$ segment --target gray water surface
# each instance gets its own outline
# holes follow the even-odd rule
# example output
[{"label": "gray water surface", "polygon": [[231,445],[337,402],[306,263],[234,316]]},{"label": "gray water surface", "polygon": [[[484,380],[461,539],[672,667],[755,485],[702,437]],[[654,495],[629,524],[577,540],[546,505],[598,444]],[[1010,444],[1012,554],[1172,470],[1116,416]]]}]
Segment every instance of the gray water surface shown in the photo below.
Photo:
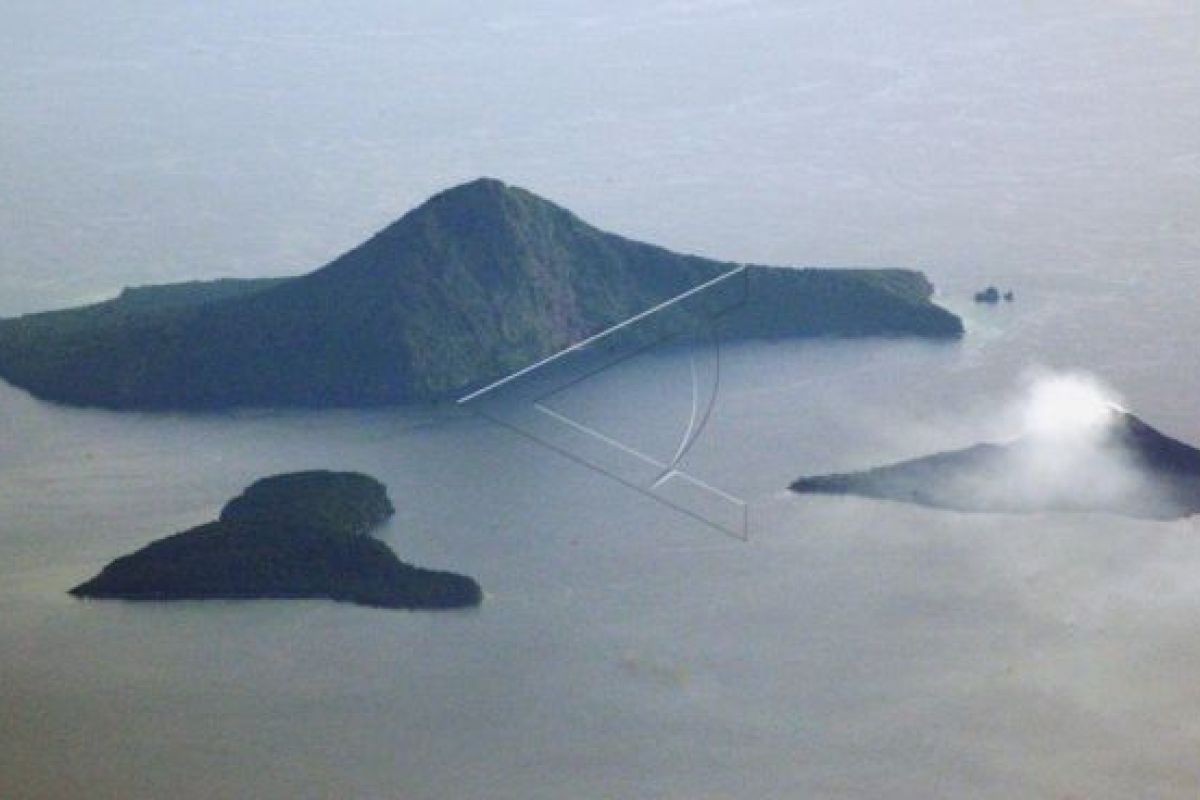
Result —
[{"label": "gray water surface", "polygon": [[[484,9],[369,2],[336,5],[13,4],[0,13],[0,313],[18,313],[114,294],[122,285],[182,278],[294,273],[317,266],[445,185],[487,173],[533,189],[618,232],[717,257],[782,263],[924,267],[969,327],[959,346],[880,341],[727,345],[716,415],[684,467],[750,504],[751,540],[742,544],[482,419],[445,409],[144,416],[52,407],[0,385],[0,797],[399,798],[1195,797],[1200,780],[1200,522],[1147,523],[1091,515],[963,515],[850,498],[791,497],[783,489],[796,475],[865,467],[1011,433],[1013,404],[1030,369],[1083,370],[1097,375],[1137,414],[1173,436],[1200,443],[1197,297],[1200,293],[1200,11],[1177,2],[913,3],[750,2],[548,3],[507,0]],[[74,601],[64,591],[122,553],[208,518],[255,477],[309,466],[364,470],[388,483],[398,514],[380,533],[407,561],[476,575],[488,594],[478,612],[395,613],[315,601],[141,605]],[[570,399],[573,408],[646,447],[669,447],[687,400],[685,357],[667,353],[636,361]],[[992,281],[1017,289],[1016,305],[974,308],[968,294]]]},{"label": "gray water surface", "polygon": [[[269,412],[195,418],[60,410],[3,389],[9,438],[0,470],[4,528],[3,607],[5,742],[0,781],[4,796],[358,797],[861,796],[1186,796],[1197,781],[1194,670],[1200,656],[1200,527],[1196,521],[1149,523],[1097,516],[1012,517],[945,513],[869,501],[788,496],[782,489],[795,474],[881,462],[1003,430],[1008,388],[989,355],[1021,351],[1020,332],[996,344],[784,343],[727,347],[717,416],[685,465],[696,474],[747,499],[752,541],[740,543],[484,420],[449,411]],[[248,481],[269,472],[318,466],[365,470],[387,482],[399,512],[380,535],[415,563],[466,571],[481,580],[488,598],[478,612],[387,613],[317,601],[183,603],[157,606],[74,601],[63,592],[110,559],[162,534],[202,521]],[[610,422],[636,439],[638,420],[655,427],[658,397],[680,390],[686,357],[677,353],[631,362],[600,404],[649,409]]]}]

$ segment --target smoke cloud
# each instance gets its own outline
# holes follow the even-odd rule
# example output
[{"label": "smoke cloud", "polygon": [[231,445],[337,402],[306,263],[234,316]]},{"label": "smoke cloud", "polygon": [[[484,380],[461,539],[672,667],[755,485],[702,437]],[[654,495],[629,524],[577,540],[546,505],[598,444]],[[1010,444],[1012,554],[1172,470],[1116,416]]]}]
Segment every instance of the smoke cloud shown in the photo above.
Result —
[{"label": "smoke cloud", "polygon": [[958,506],[983,510],[1034,511],[1094,511],[1132,514],[1138,516],[1170,516],[1167,498],[1130,446],[1126,434],[1129,417],[1115,391],[1093,375],[1075,372],[1062,373],[1039,371],[1026,377],[1023,391],[1006,415],[1017,421],[1018,436],[979,462],[981,469],[965,470],[956,488]]},{"label": "smoke cloud", "polygon": [[[873,496],[955,510],[1006,513],[1069,512],[1097,512],[1156,519],[1186,516],[1200,508],[1200,492],[1195,479],[1200,473],[1200,453],[1154,430],[1123,409],[1116,392],[1088,374],[1039,372],[1027,376],[1020,394],[997,411],[979,417],[972,429],[976,444],[861,472],[802,478],[791,485],[795,491]],[[988,431],[1005,431],[1000,437],[989,437]]]},{"label": "smoke cloud", "polygon": [[1093,376],[1082,373],[1043,373],[1030,377],[1021,410],[1026,435],[1039,440],[1069,443],[1073,440],[1094,440],[1112,424],[1114,414],[1124,412],[1115,393]]}]

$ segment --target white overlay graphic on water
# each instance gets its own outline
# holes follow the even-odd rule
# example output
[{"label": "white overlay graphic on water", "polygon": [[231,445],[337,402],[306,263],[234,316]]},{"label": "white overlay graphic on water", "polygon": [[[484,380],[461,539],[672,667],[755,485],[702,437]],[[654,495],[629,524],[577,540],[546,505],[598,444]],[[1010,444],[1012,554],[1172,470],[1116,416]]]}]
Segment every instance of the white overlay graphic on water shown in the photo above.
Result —
[{"label": "white overlay graphic on water", "polygon": [[[745,303],[747,294],[747,267],[739,267],[712,279],[521,370],[461,397],[458,403],[538,443],[737,539],[748,539],[747,502],[684,471],[681,463],[710,420],[720,386],[720,345],[717,320]],[[691,406],[685,430],[672,455],[664,460],[550,406],[551,398],[637,356],[657,348],[679,345],[690,346]]]}]

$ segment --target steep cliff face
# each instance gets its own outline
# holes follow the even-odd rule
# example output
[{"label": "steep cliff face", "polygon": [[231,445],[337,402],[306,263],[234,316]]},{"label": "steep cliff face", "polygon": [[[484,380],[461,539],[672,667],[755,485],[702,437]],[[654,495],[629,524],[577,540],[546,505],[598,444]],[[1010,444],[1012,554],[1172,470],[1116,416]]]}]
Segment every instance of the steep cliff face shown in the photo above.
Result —
[{"label": "steep cliff face", "polygon": [[[443,192],[323,268],[295,279],[196,283],[128,290],[116,300],[81,309],[34,315],[0,322],[0,376],[40,397],[66,403],[124,408],[220,408],[236,406],[357,406],[441,399],[526,365],[733,269],[733,264],[682,255],[600,231],[548,201],[495,180],[482,179]],[[735,336],[914,335],[952,338],[962,333],[958,318],[930,303],[927,282],[918,273],[899,271],[751,269],[748,303],[730,319],[726,332]]]}]

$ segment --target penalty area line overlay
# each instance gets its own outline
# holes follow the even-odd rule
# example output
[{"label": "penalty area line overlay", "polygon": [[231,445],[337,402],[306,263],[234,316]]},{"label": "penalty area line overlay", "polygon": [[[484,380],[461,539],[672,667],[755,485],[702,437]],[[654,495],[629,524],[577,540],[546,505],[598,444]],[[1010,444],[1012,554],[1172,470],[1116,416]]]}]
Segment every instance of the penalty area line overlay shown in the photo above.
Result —
[{"label": "penalty area line overlay", "polygon": [[[707,425],[720,387],[720,339],[714,321],[746,303],[748,266],[740,265],[549,356],[459,398],[456,405],[473,408],[481,416],[725,534],[741,541],[749,540],[747,502],[679,469],[679,464]],[[686,434],[667,463],[548,407],[544,402],[555,394],[681,336],[689,331],[692,346],[690,380],[692,399]],[[655,342],[616,346],[607,364],[564,379],[551,371],[545,379],[551,388],[533,386],[537,396],[512,398],[504,389],[557,365],[597,343],[739,278],[744,280],[739,298],[715,309],[699,309],[699,318],[686,319],[681,330],[660,335]],[[696,362],[698,338],[706,328],[714,351],[714,374],[707,402],[700,401],[701,385]],[[581,445],[582,440],[599,445],[609,456],[601,457]],[[503,401],[488,403],[489,399],[506,396],[518,402],[509,404],[505,414]],[[648,466],[655,471],[653,478],[638,477]],[[585,438],[573,442],[570,432]]]}]

